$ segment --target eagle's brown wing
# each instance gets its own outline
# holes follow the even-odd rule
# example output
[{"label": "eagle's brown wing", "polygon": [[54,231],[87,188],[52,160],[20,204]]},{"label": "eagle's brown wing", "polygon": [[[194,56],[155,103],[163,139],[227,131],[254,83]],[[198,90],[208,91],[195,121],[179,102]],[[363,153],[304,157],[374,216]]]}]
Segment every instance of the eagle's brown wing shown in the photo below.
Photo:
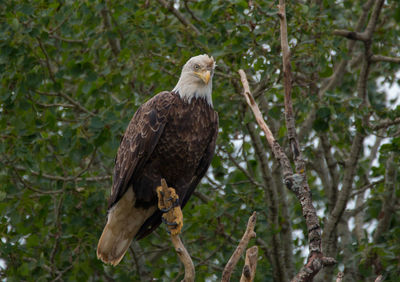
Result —
[{"label": "eagle's brown wing", "polygon": [[[180,200],[181,205],[182,209],[185,206],[193,192],[207,171],[211,163],[215,151],[216,143],[218,132],[218,114],[214,111],[213,129],[212,127],[213,132],[210,141],[204,154],[198,166],[195,174],[190,182],[186,187],[186,192],[184,196]],[[160,225],[161,221],[162,212],[160,210],[156,210],[152,216],[146,220],[146,221],[143,225],[139,230],[135,237],[136,240],[139,240],[145,237],[151,233]]]},{"label": "eagle's brown wing", "polygon": [[131,182],[132,178],[140,172],[153,151],[166,125],[169,109],[173,102],[174,96],[169,92],[161,92],[145,103],[137,110],[130,122],[122,140],[115,160],[115,165],[113,177],[113,183],[111,193],[108,204],[109,209],[117,203],[126,192]]},{"label": "eagle's brown wing", "polygon": [[190,183],[184,197],[181,201],[181,207],[183,208],[186,204],[195,189],[207,171],[210,165],[215,152],[216,142],[218,134],[218,127],[219,123],[217,111],[214,114],[214,119],[213,134],[211,138],[210,142],[205,152],[203,157],[200,162],[195,174]]}]

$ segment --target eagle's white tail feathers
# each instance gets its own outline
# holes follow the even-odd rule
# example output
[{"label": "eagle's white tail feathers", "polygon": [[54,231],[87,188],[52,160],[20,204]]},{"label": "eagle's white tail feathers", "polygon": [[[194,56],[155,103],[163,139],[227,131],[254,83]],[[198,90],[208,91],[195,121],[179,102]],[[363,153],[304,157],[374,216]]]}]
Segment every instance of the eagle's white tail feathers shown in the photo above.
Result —
[{"label": "eagle's white tail feathers", "polygon": [[144,209],[134,207],[135,199],[133,189],[130,188],[110,211],[108,217],[107,223],[99,240],[97,251],[97,257],[105,263],[109,263],[115,266],[121,261],[130,245],[132,240],[147,218],[151,216],[157,208],[155,207]]}]

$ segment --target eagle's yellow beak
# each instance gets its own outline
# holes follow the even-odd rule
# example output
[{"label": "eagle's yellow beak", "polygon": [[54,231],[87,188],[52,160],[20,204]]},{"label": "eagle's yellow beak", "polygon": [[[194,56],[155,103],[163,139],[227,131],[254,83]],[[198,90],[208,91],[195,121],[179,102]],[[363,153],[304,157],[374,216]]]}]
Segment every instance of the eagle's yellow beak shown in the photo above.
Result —
[{"label": "eagle's yellow beak", "polygon": [[210,75],[211,77],[210,71],[206,70],[202,70],[204,71],[196,72],[195,73],[198,77],[202,79],[205,84],[209,84],[208,83],[210,79]]}]

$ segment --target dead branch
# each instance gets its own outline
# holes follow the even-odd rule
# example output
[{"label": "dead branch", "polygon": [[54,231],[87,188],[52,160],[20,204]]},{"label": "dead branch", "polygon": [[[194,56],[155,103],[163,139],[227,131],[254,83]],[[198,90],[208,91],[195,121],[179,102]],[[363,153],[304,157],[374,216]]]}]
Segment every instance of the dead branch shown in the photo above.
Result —
[{"label": "dead branch", "polygon": [[224,269],[221,281],[224,282],[230,281],[230,278],[233,271],[240,257],[244,251],[249,242],[251,238],[255,238],[256,236],[256,232],[255,234],[254,229],[256,222],[256,212],[253,212],[248,221],[247,227],[245,232],[235,251],[232,255]]},{"label": "dead branch", "polygon": [[280,163],[282,167],[284,177],[292,174],[292,170],[288,159],[279,144],[275,139],[271,131],[268,126],[264,121],[263,116],[258,107],[251,93],[245,72],[243,70],[239,70],[239,75],[240,75],[244,90],[243,94],[248,104],[252,110],[256,120],[260,127],[264,132],[269,145],[272,149],[273,153],[275,157]]},{"label": "dead branch", "polygon": [[244,265],[240,282],[251,282],[254,280],[256,268],[257,267],[258,247],[254,246],[246,250],[246,252],[245,265]]},{"label": "dead branch", "polygon": [[314,206],[313,205],[308,184],[303,176],[298,174],[293,174],[293,173],[289,160],[276,140],[265,122],[261,113],[250,91],[246,75],[243,70],[239,70],[239,72],[244,89],[244,95],[248,104],[252,110],[257,122],[265,134],[268,142],[276,159],[280,162],[285,185],[292,191],[295,193],[301,204],[309,233],[308,237],[309,241],[309,247],[310,251],[307,263],[292,281],[308,281],[314,277],[319,270],[325,265],[331,265],[337,262],[332,258],[323,257],[321,249],[321,230]]},{"label": "dead branch", "polygon": [[183,217],[180,205],[176,205],[177,201],[179,204],[179,198],[175,191],[175,189],[167,186],[165,179],[161,179],[161,186],[157,187],[158,202],[158,206],[160,210],[166,210],[166,212],[162,215],[165,220],[171,236],[171,240],[177,253],[179,258],[184,265],[185,271],[184,282],[193,282],[195,277],[195,271],[193,262],[188,252],[182,242],[179,236],[181,229],[183,225]]}]

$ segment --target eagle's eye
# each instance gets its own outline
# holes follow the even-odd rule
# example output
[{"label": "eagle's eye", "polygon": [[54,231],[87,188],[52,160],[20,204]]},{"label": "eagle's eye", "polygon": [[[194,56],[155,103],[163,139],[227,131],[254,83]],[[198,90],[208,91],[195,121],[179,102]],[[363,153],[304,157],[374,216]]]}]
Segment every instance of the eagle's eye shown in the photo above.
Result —
[{"label": "eagle's eye", "polygon": [[194,67],[194,68],[196,71],[200,69],[200,65],[199,64],[195,64]]}]

